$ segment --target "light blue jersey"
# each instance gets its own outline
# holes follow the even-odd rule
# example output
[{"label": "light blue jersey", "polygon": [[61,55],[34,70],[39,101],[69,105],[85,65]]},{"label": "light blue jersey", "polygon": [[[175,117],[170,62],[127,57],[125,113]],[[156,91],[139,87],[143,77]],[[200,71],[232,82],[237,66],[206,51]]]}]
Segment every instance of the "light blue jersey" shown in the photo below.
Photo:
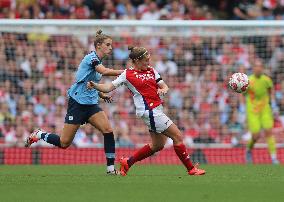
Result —
[{"label": "light blue jersey", "polygon": [[92,52],[86,55],[81,62],[76,73],[76,80],[74,84],[70,87],[68,91],[68,95],[81,104],[91,105],[92,104],[98,104],[99,97],[98,95],[98,91],[94,89],[91,90],[87,89],[87,82],[92,81],[96,82],[97,84],[101,79],[102,75],[96,71],[95,67],[98,65],[103,63],[97,55],[95,51],[92,51]]}]

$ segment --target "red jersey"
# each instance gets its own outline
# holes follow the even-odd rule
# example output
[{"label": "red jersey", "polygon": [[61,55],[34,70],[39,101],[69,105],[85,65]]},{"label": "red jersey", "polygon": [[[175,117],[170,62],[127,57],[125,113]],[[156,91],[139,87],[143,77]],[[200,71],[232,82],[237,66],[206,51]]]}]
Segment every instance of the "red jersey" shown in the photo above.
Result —
[{"label": "red jersey", "polygon": [[157,92],[158,90],[158,83],[162,80],[160,75],[159,74],[154,68],[150,67],[148,69],[143,71],[134,69],[132,68],[127,69],[115,80],[111,83],[116,87],[117,87],[121,85],[126,85],[128,89],[132,92],[133,96],[134,103],[136,108],[136,112],[137,116],[142,116],[146,110],[151,110],[163,103],[160,97]]}]

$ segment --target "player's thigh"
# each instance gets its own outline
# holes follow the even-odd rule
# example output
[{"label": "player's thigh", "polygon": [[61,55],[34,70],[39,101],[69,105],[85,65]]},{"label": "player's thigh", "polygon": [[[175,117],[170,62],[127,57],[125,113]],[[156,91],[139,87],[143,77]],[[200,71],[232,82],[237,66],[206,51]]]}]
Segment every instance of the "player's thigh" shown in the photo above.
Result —
[{"label": "player's thigh", "polygon": [[270,107],[268,106],[266,106],[263,111],[261,115],[261,124],[263,128],[264,129],[269,130],[267,129],[272,129],[274,121],[272,111]]},{"label": "player's thigh", "polygon": [[65,118],[65,122],[66,124],[77,125],[77,124],[80,125],[85,123],[87,118],[87,113],[85,113],[89,111],[89,109],[85,108],[87,107],[78,103],[71,97],[70,97],[68,101],[67,112]]},{"label": "player's thigh", "polygon": [[166,145],[167,137],[161,134],[153,133],[155,132],[150,132],[151,137],[152,141],[151,145],[150,146],[154,151],[158,151],[164,148],[165,143]]},{"label": "player's thigh", "polygon": [[76,133],[80,126],[80,124],[71,124],[65,123],[63,128],[62,133],[60,137],[61,144],[66,145],[70,145],[72,142],[74,138]]},{"label": "player's thigh", "polygon": [[113,132],[113,131],[108,118],[104,111],[100,111],[96,113],[91,116],[88,120],[88,122],[96,128],[103,133],[108,133]]},{"label": "player's thigh", "polygon": [[248,130],[253,134],[255,134],[259,133],[261,129],[261,125],[260,114],[255,113],[251,112],[250,111],[247,115]]}]

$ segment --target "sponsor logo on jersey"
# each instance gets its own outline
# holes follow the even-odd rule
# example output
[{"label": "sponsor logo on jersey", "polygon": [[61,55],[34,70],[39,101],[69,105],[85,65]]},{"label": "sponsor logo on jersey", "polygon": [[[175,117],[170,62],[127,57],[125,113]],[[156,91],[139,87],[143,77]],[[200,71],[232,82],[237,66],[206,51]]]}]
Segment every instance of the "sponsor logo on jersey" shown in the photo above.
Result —
[{"label": "sponsor logo on jersey", "polygon": [[139,74],[136,72],[134,72],[136,78],[143,80],[142,81],[146,80],[155,79],[154,75],[150,73],[140,74]]}]

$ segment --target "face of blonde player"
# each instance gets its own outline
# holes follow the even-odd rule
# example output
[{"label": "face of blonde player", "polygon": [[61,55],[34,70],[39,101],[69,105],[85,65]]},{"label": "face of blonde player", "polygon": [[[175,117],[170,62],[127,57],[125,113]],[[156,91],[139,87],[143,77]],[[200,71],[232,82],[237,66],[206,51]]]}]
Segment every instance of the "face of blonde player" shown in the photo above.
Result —
[{"label": "face of blonde player", "polygon": [[112,49],[112,39],[108,38],[109,39],[105,39],[99,46],[98,44],[97,51],[100,58],[103,58],[109,55],[110,53],[111,55]]},{"label": "face of blonde player", "polygon": [[148,53],[147,52],[143,58],[139,60],[134,63],[135,64],[135,68],[139,69],[137,70],[145,71],[147,70],[150,64],[150,54]]},{"label": "face of blonde player", "polygon": [[261,74],[263,73],[263,66],[261,62],[260,61],[256,61],[253,69],[254,74],[258,77],[262,75]]}]

